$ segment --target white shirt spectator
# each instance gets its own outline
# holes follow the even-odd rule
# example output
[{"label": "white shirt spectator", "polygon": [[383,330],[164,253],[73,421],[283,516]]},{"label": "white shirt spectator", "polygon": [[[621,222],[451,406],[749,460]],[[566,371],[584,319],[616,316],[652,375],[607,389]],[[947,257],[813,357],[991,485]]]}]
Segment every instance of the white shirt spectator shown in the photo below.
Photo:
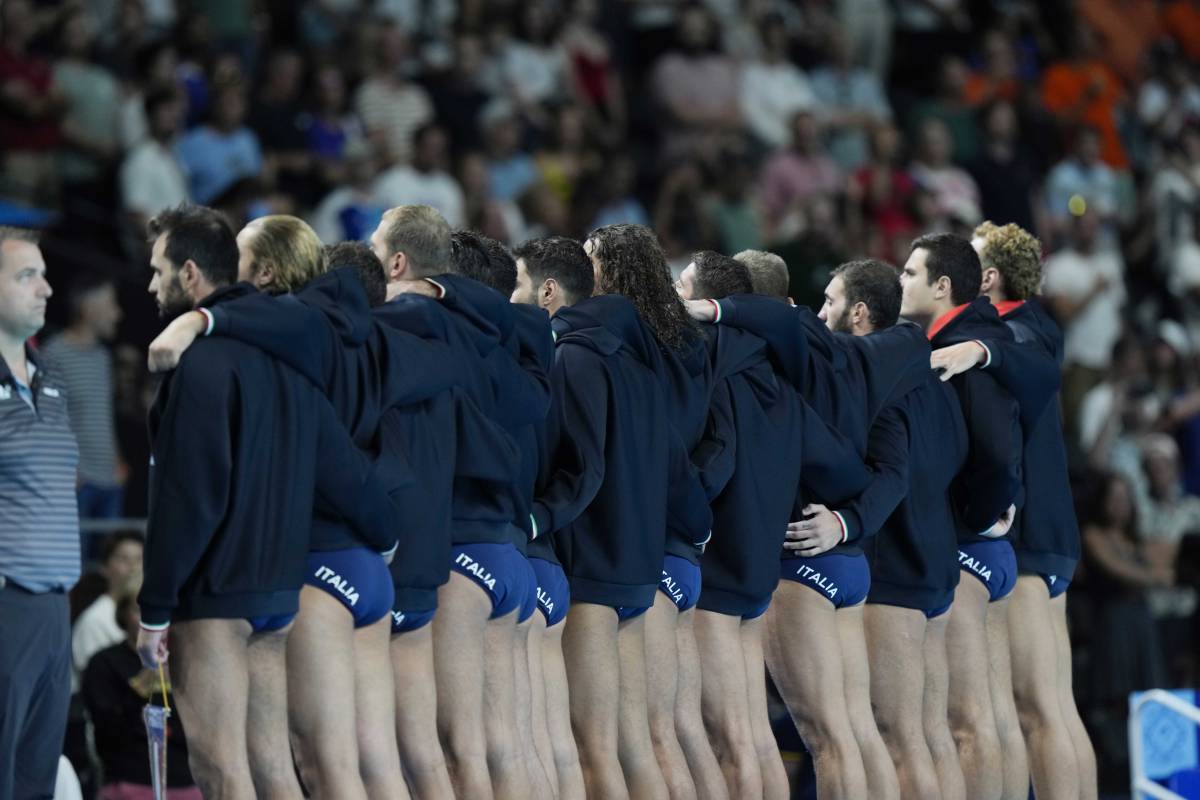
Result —
[{"label": "white shirt spectator", "polygon": [[757,138],[776,149],[785,146],[790,140],[792,119],[797,111],[815,108],[816,97],[806,75],[795,65],[787,62],[772,64],[752,61],[743,68],[741,78],[741,105],[743,117],[751,131]]},{"label": "white shirt spectator", "polygon": [[424,89],[413,84],[405,83],[398,84],[378,78],[371,78],[364,82],[355,95],[354,108],[359,115],[369,135],[381,135],[389,148],[389,154],[399,163],[407,163],[411,154],[412,137],[415,130],[433,118],[434,111],[430,100]]},{"label": "white shirt spectator", "polygon": [[379,176],[374,185],[373,194],[378,202],[389,208],[404,205],[427,205],[438,210],[453,229],[464,225],[463,195],[458,183],[450,174],[438,170],[422,172],[408,166],[396,166]]},{"label": "white shirt spectator", "polygon": [[1065,327],[1064,361],[1099,370],[1107,369],[1110,365],[1113,346],[1121,334],[1121,310],[1127,297],[1123,275],[1124,267],[1119,253],[1099,249],[1087,255],[1068,248],[1051,256],[1045,261],[1043,293],[1048,297],[1063,297],[1077,302],[1086,299],[1104,278],[1108,285]]},{"label": "white shirt spectator", "polygon": [[72,660],[74,668],[72,676],[73,687],[78,686],[78,679],[93,656],[100,651],[124,640],[126,636],[116,621],[116,603],[110,595],[103,594],[82,612],[75,622],[72,633]]},{"label": "white shirt spectator", "polygon": [[152,139],[145,139],[129,153],[120,169],[120,186],[124,210],[151,217],[165,209],[176,206],[188,200],[189,196],[185,175],[172,149]]}]

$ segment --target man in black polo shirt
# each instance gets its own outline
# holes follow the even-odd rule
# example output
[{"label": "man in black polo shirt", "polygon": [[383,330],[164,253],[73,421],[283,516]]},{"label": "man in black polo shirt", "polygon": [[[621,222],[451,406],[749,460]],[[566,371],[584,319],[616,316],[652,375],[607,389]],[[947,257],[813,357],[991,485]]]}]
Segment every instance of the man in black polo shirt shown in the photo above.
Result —
[{"label": "man in black polo shirt", "polygon": [[80,571],[79,533],[75,486],[78,451],[68,420],[66,389],[39,361],[27,342],[44,324],[46,305],[52,292],[45,276],[45,264],[32,232],[0,226],[0,498],[0,668],[0,799],[51,797],[66,727],[70,690],[70,634],[66,594],[77,581]]}]

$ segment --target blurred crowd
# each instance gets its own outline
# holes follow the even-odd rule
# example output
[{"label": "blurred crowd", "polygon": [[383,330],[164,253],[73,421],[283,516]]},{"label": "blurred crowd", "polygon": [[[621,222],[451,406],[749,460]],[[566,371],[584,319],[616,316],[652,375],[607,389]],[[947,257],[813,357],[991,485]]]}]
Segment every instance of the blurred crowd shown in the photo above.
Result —
[{"label": "blurred crowd", "polygon": [[144,513],[145,405],[152,387],[142,369],[143,346],[157,325],[148,297],[144,222],[162,209],[188,199],[225,210],[235,226],[268,213],[306,217],[326,242],[365,238],[390,206],[416,202],[437,207],[451,223],[512,244],[551,233],[580,237],[599,225],[629,221],[651,225],[678,268],[697,250],[771,249],[787,259],[795,301],[817,305],[830,268],[851,257],[870,255],[901,263],[917,233],[972,230],[981,220],[1017,223],[1039,235],[1046,251],[1044,293],[1066,332],[1063,408],[1076,474],[1086,557],[1072,591],[1080,696],[1105,764],[1123,760],[1126,694],[1150,686],[1196,686],[1197,594],[1159,554],[1200,527],[1200,4],[1191,0],[702,0],[3,0],[0,11],[0,220],[48,228],[44,247],[60,297],[57,343],[82,381],[107,381],[117,389],[111,407],[79,411],[93,518]]}]

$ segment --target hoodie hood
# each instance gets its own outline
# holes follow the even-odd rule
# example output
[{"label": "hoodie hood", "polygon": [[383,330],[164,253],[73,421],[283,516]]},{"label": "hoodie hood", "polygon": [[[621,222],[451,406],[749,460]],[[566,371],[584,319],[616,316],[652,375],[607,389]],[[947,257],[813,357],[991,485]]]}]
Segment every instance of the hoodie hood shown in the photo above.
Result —
[{"label": "hoodie hood", "polygon": [[751,369],[760,364],[768,357],[767,345],[762,339],[741,329],[713,324],[704,326],[708,339],[708,348],[713,368],[713,382],[722,380]]},{"label": "hoodie hood", "polygon": [[372,329],[373,319],[367,296],[356,270],[351,267],[342,267],[326,273],[309,282],[298,293],[306,303],[322,312],[343,344],[352,347],[363,344],[369,336]]},{"label": "hoodie hood", "polygon": [[661,355],[657,340],[641,320],[631,302],[621,295],[602,295],[586,299],[572,306],[560,309],[552,319],[552,328],[559,342],[570,342],[587,347],[602,355],[612,355],[624,348],[640,362],[657,373],[661,367]]},{"label": "hoodie hood", "polygon": [[468,335],[481,356],[486,356],[510,337],[515,323],[515,316],[510,302],[494,290],[474,280],[459,275],[446,274],[430,279],[446,291],[442,303],[466,323]]}]

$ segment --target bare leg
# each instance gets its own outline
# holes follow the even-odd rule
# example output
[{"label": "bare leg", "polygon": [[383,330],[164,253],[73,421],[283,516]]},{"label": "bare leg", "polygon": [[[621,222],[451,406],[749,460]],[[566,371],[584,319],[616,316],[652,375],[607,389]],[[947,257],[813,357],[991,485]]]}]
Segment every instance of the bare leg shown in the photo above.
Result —
[{"label": "bare leg", "polygon": [[1089,737],[1080,717],[1073,695],[1071,647],[1066,615],[1066,593],[1050,601],[1051,613],[1054,624],[1058,672],[1060,684],[1059,692],[1062,714],[1065,719],[1075,751],[1075,761],[1078,768],[1081,800],[1096,800],[1098,793],[1098,779],[1095,753]]},{"label": "bare leg", "polygon": [[580,759],[587,797],[618,800],[629,797],[620,763],[618,739],[620,688],[618,646],[618,616],[612,608],[589,603],[572,602],[566,619],[562,642],[565,670],[569,685],[570,719]]},{"label": "bare leg", "polygon": [[320,589],[304,585],[300,595],[300,610],[287,641],[288,707],[293,746],[297,753],[305,785],[314,797],[365,800],[366,792],[360,776],[355,717],[354,664],[354,638],[353,619],[341,603]]},{"label": "bare leg", "polygon": [[420,629],[393,636],[390,645],[396,709],[396,733],[403,770],[413,797],[419,800],[453,800],[453,791],[438,734],[436,701],[437,693],[434,671],[432,624],[427,624]]},{"label": "bare leg", "polygon": [[357,629],[354,633],[356,710],[360,773],[370,800],[405,800],[410,796],[402,771],[396,734],[394,687],[389,649],[390,645],[391,617],[389,613],[372,625]]},{"label": "bare leg", "polygon": [[[542,662],[546,700],[546,719],[556,772],[559,797],[563,800],[583,800],[585,793],[584,779],[579,756],[571,726],[571,700],[563,654],[563,636],[565,625],[561,623],[545,630],[542,642]],[[612,631],[615,639],[615,623]]]},{"label": "bare leg", "polygon": [[1002,789],[1002,772],[1000,744],[990,691],[986,620],[989,597],[986,587],[973,577],[964,574],[956,591],[947,632],[947,657],[950,677],[948,710],[951,729],[958,751],[968,796],[973,800],[1000,800]]},{"label": "bare leg", "polygon": [[258,796],[262,798],[297,800],[302,796],[291,754],[289,735],[286,652],[289,629],[249,636],[247,651],[250,689],[248,709],[247,740],[252,774]]},{"label": "bare leg", "polygon": [[484,726],[485,640],[492,604],[484,591],[463,575],[451,572],[447,583],[438,589],[438,611],[433,620],[433,646],[437,693],[437,717],[439,733],[456,796],[491,800],[493,792],[489,771],[488,749]]},{"label": "bare leg", "polygon": [[654,603],[645,616],[645,638],[648,706],[647,711],[652,744],[671,800],[682,800],[696,797],[696,788],[689,771],[688,764],[676,731],[676,716],[679,662],[677,650],[677,625],[680,614],[676,606],[662,591],[655,593]]},{"label": "bare leg", "polygon": [[256,796],[249,763],[246,730],[249,686],[247,649],[250,627],[244,620],[206,619],[173,623],[170,631],[171,677],[176,706],[189,735],[188,761],[193,776],[204,797],[219,800],[250,800]]},{"label": "bare leg", "polygon": [[925,686],[925,661],[924,657],[926,618],[922,611],[880,604],[868,604],[863,613],[870,668],[870,699],[878,729],[889,752],[896,771],[901,799],[906,800],[937,800],[942,796],[937,773],[922,724]]},{"label": "bare leg", "polygon": [[764,800],[787,800],[791,796],[789,780],[771,724],[767,696],[765,660],[763,641],[766,626],[763,617],[741,622],[740,630],[747,685],[748,701],[752,732],[763,785]]},{"label": "bare leg", "polygon": [[1012,682],[1020,724],[1025,737],[1035,793],[1039,800],[1076,800],[1079,796],[1079,771],[1069,730],[1062,714],[1062,704],[1059,694],[1060,678],[1053,615],[1045,582],[1038,575],[1021,575],[1012,594],[1008,628],[1011,640]]},{"label": "bare leg", "polygon": [[485,637],[484,727],[488,754],[488,768],[497,800],[529,800],[532,791],[525,753],[526,748],[533,745],[531,738],[522,740],[516,713],[515,645],[517,610],[500,618],[488,620]]},{"label": "bare leg", "polygon": [[700,800],[724,800],[729,797],[724,776],[709,739],[702,712],[702,669],[694,627],[695,618],[701,612],[690,610],[679,615],[676,632],[679,667],[678,686],[676,697],[676,727]]},{"label": "bare leg", "polygon": [[860,750],[849,722],[845,699],[844,671],[834,607],[822,594],[790,581],[782,581],[767,616],[767,664],[811,756],[816,774],[818,795],[823,800],[853,800],[868,797],[867,780]]},{"label": "bare leg", "polygon": [[703,610],[696,612],[695,634],[702,661],[702,681],[701,686],[703,716],[731,798],[760,797],[764,791],[749,710],[749,692],[745,661],[741,649],[741,620],[737,617]]},{"label": "bare leg", "polygon": [[618,722],[618,750],[621,765],[631,797],[635,800],[665,800],[669,792],[654,753],[648,718],[645,635],[646,618],[644,614],[633,619],[622,621],[618,626],[618,646],[620,695]]},{"label": "bare leg", "polygon": [[844,668],[845,694],[851,727],[858,742],[867,777],[869,797],[884,800],[899,800],[899,786],[895,768],[886,745],[876,725],[871,702],[871,679],[863,619],[863,604],[839,610],[836,614]]},{"label": "bare leg", "polygon": [[[553,800],[555,792],[555,782],[552,772],[548,774],[541,761],[533,720],[532,697],[533,691],[529,652],[530,637],[535,618],[541,619],[541,614],[535,608],[535,613],[523,623],[517,623],[515,628],[513,656],[514,694],[514,707],[519,755],[523,758],[530,783],[531,797],[535,800]],[[537,692],[542,693],[540,685]]]},{"label": "bare leg", "polygon": [[1009,601],[1007,597],[988,605],[987,620],[989,679],[998,736],[1000,740],[1003,778],[1003,800],[1027,800],[1030,789],[1030,775],[1024,739],[1021,730],[1014,700],[1011,659],[1009,643]]},{"label": "bare leg", "polygon": [[959,761],[957,750],[948,722],[949,671],[946,642],[949,616],[949,611],[927,622],[925,638],[925,683],[923,721],[926,739],[936,768],[943,800],[966,800],[965,781]]},{"label": "bare leg", "polygon": [[[557,797],[559,793],[557,772],[554,759],[554,753],[547,720],[545,674],[543,663],[545,646],[544,641],[546,632],[545,617],[540,611],[536,611],[526,625],[517,627],[519,638],[523,627],[528,627],[526,639],[524,661],[518,653],[518,690],[517,707],[518,713],[527,717],[533,742],[531,772],[536,768],[542,770],[551,797]],[[522,685],[528,686],[528,697],[521,698]],[[525,679],[521,678],[523,670],[519,667],[523,662],[526,666]]]}]

